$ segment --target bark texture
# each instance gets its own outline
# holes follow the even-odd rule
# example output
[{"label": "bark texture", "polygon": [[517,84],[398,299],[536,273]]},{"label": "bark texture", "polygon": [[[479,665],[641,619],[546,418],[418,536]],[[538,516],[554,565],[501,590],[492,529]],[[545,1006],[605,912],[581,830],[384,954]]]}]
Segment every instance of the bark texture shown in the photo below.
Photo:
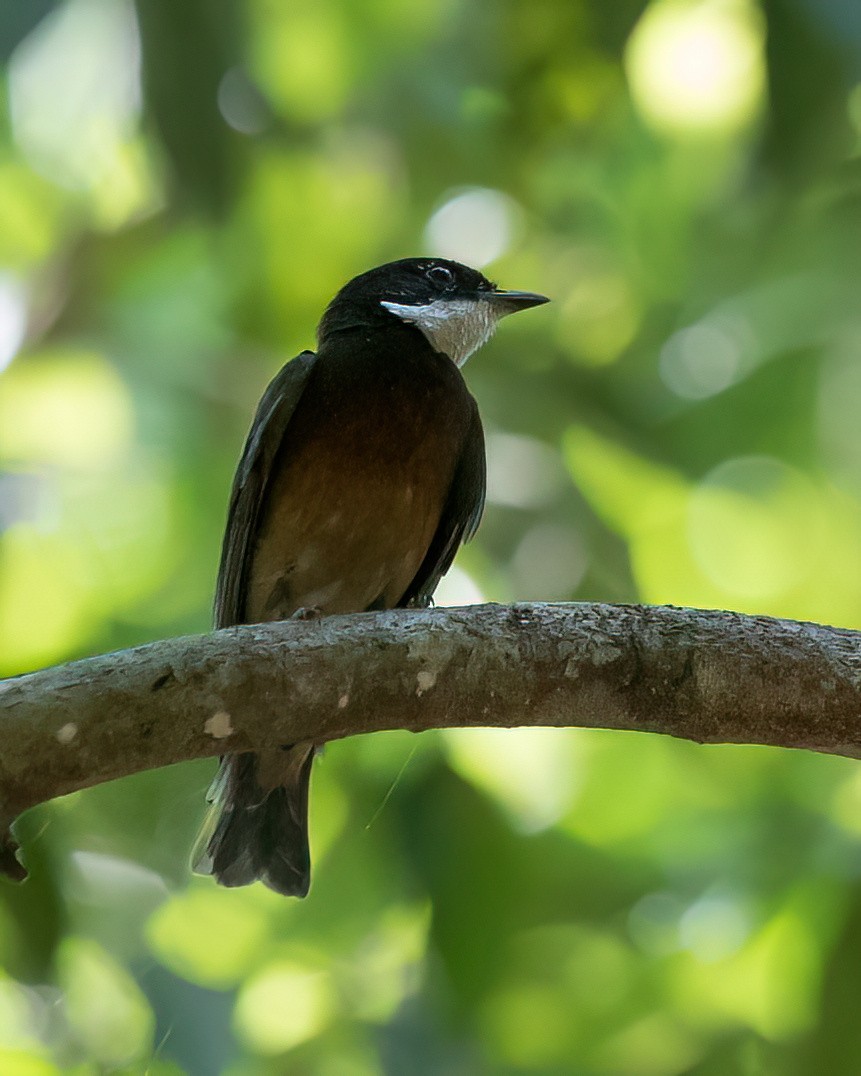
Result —
[{"label": "bark texture", "polygon": [[171,639],[79,661],[0,682],[0,872],[23,878],[8,828],[16,815],[39,802],[117,777],[194,758],[313,739],[319,742],[380,730],[484,726],[582,726],[664,733],[704,743],[766,744],[861,757],[861,632],[719,611],[577,603],[406,610],[229,628],[206,635]]}]

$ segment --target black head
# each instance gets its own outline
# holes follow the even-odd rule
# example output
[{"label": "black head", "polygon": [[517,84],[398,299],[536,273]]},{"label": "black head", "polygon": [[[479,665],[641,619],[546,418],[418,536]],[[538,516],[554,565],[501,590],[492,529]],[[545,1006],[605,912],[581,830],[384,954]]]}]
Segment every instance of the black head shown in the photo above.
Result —
[{"label": "black head", "polygon": [[493,334],[497,321],[506,314],[547,302],[547,298],[533,293],[501,291],[478,271],[454,261],[428,258],[412,258],[388,263],[355,277],[332,300],[319,326],[318,337],[320,344],[330,333],[361,327],[383,327],[395,320],[416,326],[436,349],[460,364]]}]

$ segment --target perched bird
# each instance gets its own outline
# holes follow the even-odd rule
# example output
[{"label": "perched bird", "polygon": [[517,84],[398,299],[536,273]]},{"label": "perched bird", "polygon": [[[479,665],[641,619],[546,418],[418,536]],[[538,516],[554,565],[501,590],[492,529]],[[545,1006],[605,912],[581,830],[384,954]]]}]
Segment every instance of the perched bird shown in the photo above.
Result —
[{"label": "perched bird", "polygon": [[[473,536],[482,514],[485,494],[485,451],[480,415],[458,367],[489,338],[501,317],[549,301],[534,293],[499,290],[479,272],[451,260],[416,258],[387,263],[350,280],[330,303],[318,327],[318,352],[305,351],[284,366],[266,390],[256,412],[234,480],[215,598],[216,627],[289,618],[428,605],[440,579],[449,568],[459,544]],[[231,887],[259,880],[284,895],[305,896],[311,883],[307,819],[310,773],[316,744],[304,741],[273,752],[224,756],[209,795],[212,808],[198,840],[195,869]]]}]

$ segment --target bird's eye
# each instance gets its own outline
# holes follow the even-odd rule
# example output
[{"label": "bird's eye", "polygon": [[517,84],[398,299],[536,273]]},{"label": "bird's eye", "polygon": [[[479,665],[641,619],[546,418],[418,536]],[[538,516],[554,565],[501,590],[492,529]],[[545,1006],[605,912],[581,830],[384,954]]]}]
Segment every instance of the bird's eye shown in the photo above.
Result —
[{"label": "bird's eye", "polygon": [[437,284],[448,285],[452,283],[454,279],[454,275],[451,270],[444,266],[438,265],[429,268],[426,272],[427,278]]}]

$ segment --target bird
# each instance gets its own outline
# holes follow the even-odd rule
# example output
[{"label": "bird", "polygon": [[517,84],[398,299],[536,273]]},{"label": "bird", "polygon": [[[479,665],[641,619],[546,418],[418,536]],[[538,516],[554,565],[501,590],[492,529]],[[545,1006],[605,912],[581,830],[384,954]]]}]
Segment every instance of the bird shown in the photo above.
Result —
[{"label": "bird", "polygon": [[[500,290],[476,269],[442,258],[406,258],[375,267],[347,282],[327,307],[317,329],[317,352],[304,351],[281,368],[261,397],[233,480],[215,595],[215,627],[406,607],[426,607],[461,543],[474,536],[484,509],[486,477],[484,435],[478,409],[460,371],[467,359],[491,337],[501,317],[550,301],[539,293]],[[193,853],[193,868],[229,888],[259,881],[285,896],[305,897],[310,887],[311,862],[308,833],[309,783],[316,744],[311,740],[264,752],[224,755],[207,797],[211,805]]]}]

